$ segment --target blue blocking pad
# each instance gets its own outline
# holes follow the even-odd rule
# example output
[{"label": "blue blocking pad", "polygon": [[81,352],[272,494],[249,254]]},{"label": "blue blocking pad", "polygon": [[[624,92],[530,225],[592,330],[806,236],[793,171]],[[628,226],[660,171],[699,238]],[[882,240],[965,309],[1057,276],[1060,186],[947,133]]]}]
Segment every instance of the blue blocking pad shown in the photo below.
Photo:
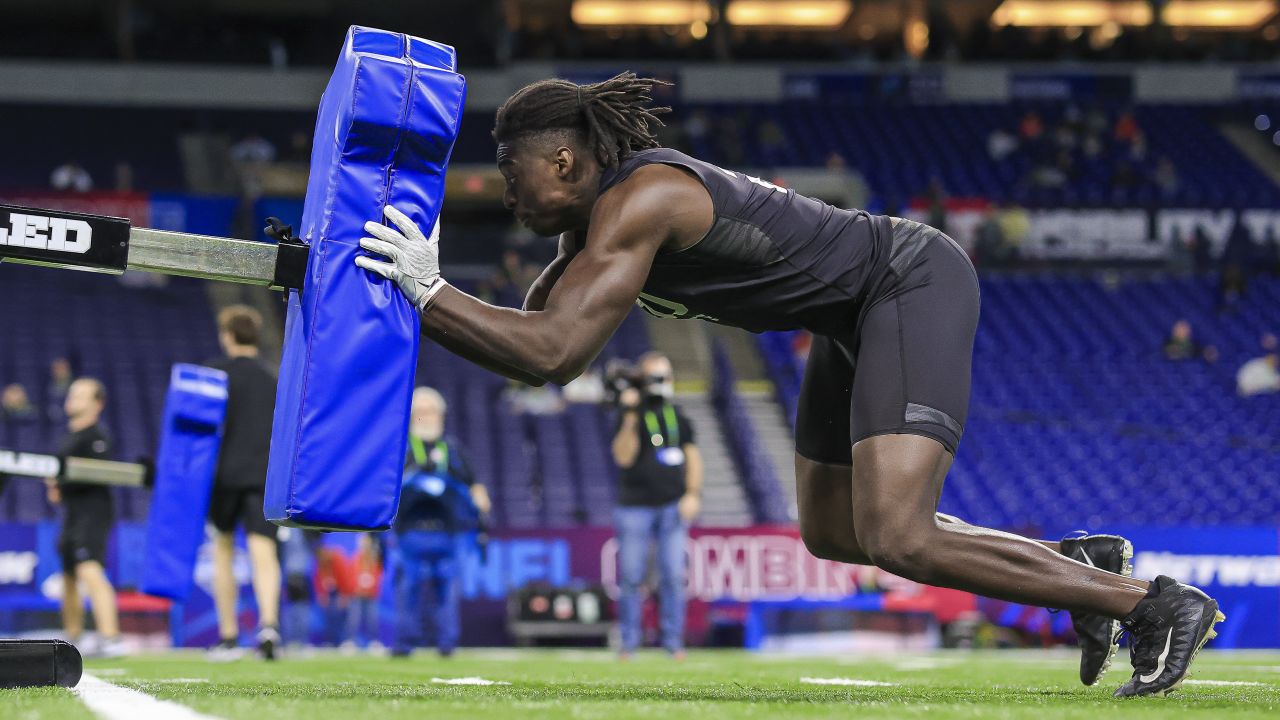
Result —
[{"label": "blue blocking pad", "polygon": [[174,365],[166,400],[155,470],[155,480],[146,531],[146,562],[142,586],[143,592],[180,601],[185,600],[191,588],[198,550],[205,537],[205,525],[220,448],[228,395],[226,372],[194,365]]},{"label": "blue blocking pad", "polygon": [[396,512],[407,439],[411,397],[420,331],[416,311],[393,284],[355,266],[366,221],[383,222],[387,203],[401,209],[428,234],[441,212],[446,169],[464,104],[465,79],[457,73],[454,49],[416,37],[355,26],[348,33],[339,61],[322,99],[318,115],[300,237],[311,246],[304,291],[290,291],[265,500],[266,517],[280,525],[333,530],[388,529]]}]

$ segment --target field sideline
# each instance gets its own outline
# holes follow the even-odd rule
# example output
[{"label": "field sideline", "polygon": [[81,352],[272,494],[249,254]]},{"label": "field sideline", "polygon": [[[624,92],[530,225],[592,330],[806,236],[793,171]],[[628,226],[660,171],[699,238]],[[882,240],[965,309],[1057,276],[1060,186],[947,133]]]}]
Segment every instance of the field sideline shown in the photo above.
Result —
[{"label": "field sideline", "polygon": [[[217,666],[190,652],[86,663],[88,675],[226,720],[275,720],[281,718],[379,720],[453,718],[519,720],[581,718],[783,718],[849,717],[1014,718],[1126,718],[1165,717],[1169,711],[1202,717],[1280,717],[1280,653],[1202,653],[1192,680],[1167,699],[1112,700],[1109,693],[1123,680],[1122,657],[1100,686],[1086,689],[1075,680],[1076,653],[1063,651],[951,652],[860,657],[804,658],[754,655],[739,651],[694,651],[684,663],[672,663],[660,654],[643,654],[625,665],[604,651],[466,650],[447,662],[425,652],[405,662],[382,657],[323,655],[268,664],[251,659]],[[96,718],[75,694],[60,689],[0,691],[0,717],[28,720]],[[456,686],[432,681],[471,677],[511,684]]]}]

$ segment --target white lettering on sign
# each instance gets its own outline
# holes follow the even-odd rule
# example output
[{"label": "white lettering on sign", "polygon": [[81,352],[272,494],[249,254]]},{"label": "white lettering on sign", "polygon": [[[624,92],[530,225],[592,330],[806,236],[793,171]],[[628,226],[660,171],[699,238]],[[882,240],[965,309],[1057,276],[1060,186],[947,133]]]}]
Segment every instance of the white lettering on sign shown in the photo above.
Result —
[{"label": "white lettering on sign", "polygon": [[78,254],[84,254],[92,247],[92,228],[87,222],[80,220],[16,213],[10,213],[8,229],[0,225],[0,245]]},{"label": "white lettering on sign", "polygon": [[1138,552],[1135,558],[1135,577],[1152,578],[1158,575],[1167,575],[1196,586],[1217,585],[1228,587],[1257,586],[1266,587],[1280,587],[1280,556],[1268,555],[1185,555],[1166,552]]},{"label": "white lettering on sign", "polygon": [[0,585],[7,584],[30,584],[34,578],[34,571],[38,563],[38,555],[34,552],[27,551],[17,552],[7,551],[0,553]]},{"label": "white lettering on sign", "polygon": [[60,470],[60,464],[58,458],[54,456],[0,450],[0,473],[42,478],[56,476]]},{"label": "white lettering on sign", "polygon": [[[785,535],[742,534],[708,535],[689,538],[686,547],[687,563],[686,588],[689,599],[705,601],[730,600],[742,601],[763,600],[785,601],[801,598],[816,600],[845,598],[857,592],[860,585],[866,581],[877,587],[906,590],[915,584],[877,569],[819,559],[810,554],[801,539]],[[613,598],[617,595],[617,539],[612,537],[601,548],[602,583]]]}]

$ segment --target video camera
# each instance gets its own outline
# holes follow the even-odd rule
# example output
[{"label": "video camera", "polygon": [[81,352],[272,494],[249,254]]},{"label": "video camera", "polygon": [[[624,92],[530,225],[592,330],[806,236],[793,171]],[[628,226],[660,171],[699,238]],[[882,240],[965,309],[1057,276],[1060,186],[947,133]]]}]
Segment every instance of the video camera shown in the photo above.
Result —
[{"label": "video camera", "polygon": [[657,397],[670,398],[672,379],[669,375],[645,375],[638,364],[617,357],[606,364],[603,378],[604,390],[603,402],[610,405],[620,406],[620,398],[625,390],[633,388],[639,391],[643,399]]}]

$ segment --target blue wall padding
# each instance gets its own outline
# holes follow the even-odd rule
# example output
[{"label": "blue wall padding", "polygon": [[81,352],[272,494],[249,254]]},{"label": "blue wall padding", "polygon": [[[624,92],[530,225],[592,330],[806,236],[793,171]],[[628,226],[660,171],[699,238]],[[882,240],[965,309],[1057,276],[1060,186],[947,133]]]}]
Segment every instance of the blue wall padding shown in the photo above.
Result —
[{"label": "blue wall padding", "polygon": [[143,592],[180,601],[185,600],[191,588],[198,550],[204,539],[206,518],[220,449],[227,399],[227,375],[223,371],[194,365],[178,364],[173,367],[162,423],[160,442],[155,463],[155,479],[146,531],[146,562],[142,585]]},{"label": "blue wall padding", "polygon": [[304,291],[290,292],[265,501],[266,517],[280,525],[342,530],[389,528],[396,511],[405,452],[419,335],[418,314],[393,284],[355,266],[365,221],[384,222],[383,209],[388,202],[404,212],[429,234],[441,211],[447,163],[457,131],[465,95],[465,79],[457,73],[453,48],[411,36],[352,26],[319,108],[300,236],[311,246]]}]

